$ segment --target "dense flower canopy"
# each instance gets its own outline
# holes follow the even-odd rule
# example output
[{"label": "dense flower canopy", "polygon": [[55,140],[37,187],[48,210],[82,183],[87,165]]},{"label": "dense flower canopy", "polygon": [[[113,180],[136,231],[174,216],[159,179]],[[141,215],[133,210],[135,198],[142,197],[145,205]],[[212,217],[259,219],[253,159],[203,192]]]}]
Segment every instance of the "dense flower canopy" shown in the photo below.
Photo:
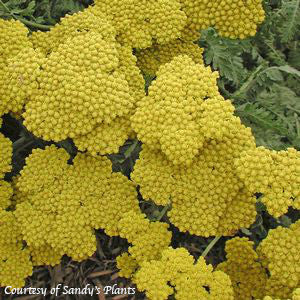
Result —
[{"label": "dense flower canopy", "polygon": [[[57,256],[66,254],[76,260],[82,260],[92,255],[96,249],[96,239],[94,233],[94,228],[104,228],[109,235],[119,235],[117,225],[124,213],[129,210],[139,210],[134,185],[122,175],[111,172],[111,163],[107,158],[101,157],[96,158],[83,154],[78,154],[71,164],[67,163],[69,158],[67,153],[62,149],[58,149],[54,146],[49,146],[45,150],[37,149],[26,159],[26,165],[22,171],[16,185],[26,199],[17,205],[14,213],[21,227],[22,233],[27,244],[31,247],[46,251],[35,259],[48,264],[53,260],[53,253],[47,250],[48,245],[52,247]],[[46,254],[50,255],[49,261]]]},{"label": "dense flower canopy", "polygon": [[[119,240],[121,246],[112,251],[109,264],[115,262],[120,276],[125,277],[151,300],[175,299],[180,300],[254,300],[300,300],[300,273],[299,269],[300,221],[294,221],[294,212],[300,209],[300,152],[293,148],[277,151],[257,146],[251,130],[237,117],[234,104],[229,98],[231,85],[216,71],[218,56],[214,57],[213,45],[199,38],[202,30],[207,28],[217,42],[233,44],[229,39],[244,39],[255,35],[265,16],[261,0],[95,0],[87,9],[64,17],[48,31],[34,31],[34,26],[47,29],[47,25],[23,19],[29,25],[30,31],[18,20],[0,20],[0,286],[23,287],[36,266],[55,266],[68,260],[78,262],[99,254],[103,235],[112,243]],[[222,235],[226,241],[226,257],[209,257],[207,254]],[[271,224],[264,238],[254,236],[254,229],[263,213],[263,220]],[[188,248],[185,237],[202,243]],[[19,127],[13,137],[9,132],[11,122]],[[11,17],[22,20],[18,13],[10,13]],[[243,69],[242,60],[232,59]],[[241,43],[240,47],[251,44],[252,40]],[[257,209],[259,200],[265,204]],[[247,52],[253,58],[259,54]],[[287,213],[293,217],[281,219]],[[204,65],[212,59],[212,66]],[[241,82],[241,91],[247,83]],[[213,237],[211,244],[206,238]]]},{"label": "dense flower canopy", "polygon": [[194,258],[190,255],[186,249],[182,248],[172,249],[174,248],[168,248],[163,250],[161,259],[142,263],[140,270],[135,274],[134,281],[140,290],[145,290],[149,300],[168,299],[168,295],[175,295],[175,299],[179,300],[192,299],[199,300],[203,299],[216,300],[220,299],[233,300],[234,298],[230,279],[226,274],[220,271],[213,272],[212,266],[206,264],[204,258],[200,257],[195,265]]}]

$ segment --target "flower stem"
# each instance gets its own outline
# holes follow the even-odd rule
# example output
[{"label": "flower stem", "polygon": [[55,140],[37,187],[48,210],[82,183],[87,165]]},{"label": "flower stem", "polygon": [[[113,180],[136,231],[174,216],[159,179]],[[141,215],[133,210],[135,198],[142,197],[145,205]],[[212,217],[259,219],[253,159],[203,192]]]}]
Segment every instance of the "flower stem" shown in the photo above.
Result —
[{"label": "flower stem", "polygon": [[206,248],[201,255],[201,256],[205,258],[209,252],[214,246],[222,236],[216,236],[209,244]]},{"label": "flower stem", "polygon": [[169,204],[165,206],[159,214],[156,219],[156,221],[160,221],[163,217],[170,207],[170,204]]},{"label": "flower stem", "polygon": [[124,152],[124,155],[126,159],[130,157],[137,146],[139,142],[137,139],[135,139],[128,149]]},{"label": "flower stem", "polygon": [[44,30],[48,30],[52,28],[54,26],[40,24],[35,22],[30,21],[20,17],[16,16],[15,18],[20,21],[26,25],[40,29]]}]

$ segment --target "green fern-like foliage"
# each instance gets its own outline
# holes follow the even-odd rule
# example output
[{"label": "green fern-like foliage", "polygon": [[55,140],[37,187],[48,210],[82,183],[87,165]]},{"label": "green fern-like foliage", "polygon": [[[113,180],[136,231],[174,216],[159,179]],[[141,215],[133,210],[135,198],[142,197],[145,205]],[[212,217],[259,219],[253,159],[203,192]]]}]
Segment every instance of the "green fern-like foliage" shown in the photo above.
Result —
[{"label": "green fern-like foliage", "polygon": [[28,22],[26,25],[29,25],[30,29],[48,29],[45,27],[40,27],[39,25],[43,25],[47,26],[56,24],[60,18],[67,14],[72,14],[82,10],[90,4],[92,3],[92,0],[69,0],[65,1],[51,0],[3,0],[0,3],[0,17],[3,18],[12,18],[10,17],[19,18],[22,22],[27,21],[32,22],[31,26]]},{"label": "green fern-like foliage", "polygon": [[280,29],[282,42],[285,43],[292,41],[295,37],[297,33],[297,30],[299,30],[300,22],[300,0],[283,0],[281,9],[279,13],[285,20],[282,25]]},{"label": "green fern-like foliage", "polygon": [[243,60],[241,56],[245,49],[251,49],[245,45],[248,42],[236,41],[219,37],[213,27],[203,31],[199,44],[207,50],[204,53],[204,60],[207,65],[211,65],[214,70],[218,70],[225,83],[229,83],[236,87],[238,87],[242,81],[246,78],[247,72],[243,64]]}]

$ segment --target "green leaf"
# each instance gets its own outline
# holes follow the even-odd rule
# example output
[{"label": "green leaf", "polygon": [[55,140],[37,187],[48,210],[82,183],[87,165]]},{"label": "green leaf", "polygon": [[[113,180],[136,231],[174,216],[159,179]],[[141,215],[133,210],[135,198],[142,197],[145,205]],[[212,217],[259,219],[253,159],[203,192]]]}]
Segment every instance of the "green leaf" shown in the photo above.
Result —
[{"label": "green leaf", "polygon": [[279,220],[279,223],[283,225],[285,227],[289,227],[292,223],[291,219],[288,217],[284,215],[280,217],[279,216],[278,222]]},{"label": "green leaf", "polygon": [[10,0],[5,2],[4,0],[6,6],[9,8],[12,8],[20,6],[23,4],[27,2],[27,0]]},{"label": "green leaf", "polygon": [[282,29],[282,33],[281,37],[283,43],[287,43],[293,39],[297,31],[297,27],[299,26],[300,22],[300,17],[299,10],[300,0],[283,0],[282,2],[282,6],[281,13],[285,19],[285,21],[283,24]]},{"label": "green leaf", "polygon": [[206,64],[211,64],[214,70],[218,70],[221,76],[231,82],[238,87],[246,76],[247,72],[243,64],[243,60],[240,55],[245,51],[245,44],[237,40],[235,41],[223,38],[220,38],[212,28],[211,28],[202,32],[201,40],[199,42],[200,46],[205,47],[204,55],[204,59]]},{"label": "green leaf", "polygon": [[289,52],[288,59],[289,64],[295,68],[296,68],[300,69],[300,53],[299,49],[295,48],[296,49],[293,49]]},{"label": "green leaf", "polygon": [[241,228],[241,232],[248,236],[251,236],[252,234],[252,232],[246,228]]},{"label": "green leaf", "polygon": [[245,105],[241,105],[241,106],[237,108],[236,112],[240,117],[248,119],[251,123],[254,123],[258,125],[261,129],[274,131],[283,136],[289,135],[289,132],[284,121],[278,119],[277,120],[275,115],[267,109],[263,107],[261,107],[259,103],[246,103]]},{"label": "green leaf", "polygon": [[259,146],[264,146],[271,149],[280,150],[285,149],[288,147],[297,147],[297,140],[300,131],[297,130],[297,124],[298,116],[295,117],[295,112],[300,104],[299,97],[292,91],[289,88],[278,85],[273,85],[270,90],[271,91],[264,90],[256,96],[255,101],[244,104],[238,106],[236,110],[237,115],[240,116],[244,124],[252,128],[252,131],[256,139],[256,144]]},{"label": "green leaf", "polygon": [[24,16],[29,16],[29,17],[33,15],[35,8],[35,1],[31,1],[26,8],[16,8],[10,11],[14,14]]},{"label": "green leaf", "polygon": [[280,71],[279,73],[279,70],[274,67],[272,68],[270,68],[266,70],[265,74],[270,80],[275,81],[281,81],[283,80],[283,76],[282,75]]},{"label": "green leaf", "polygon": [[73,14],[78,12],[84,9],[84,7],[82,3],[81,3],[77,0],[70,0],[60,1],[56,0],[52,2],[51,9],[51,14],[54,18],[58,18],[62,17],[67,14]]}]

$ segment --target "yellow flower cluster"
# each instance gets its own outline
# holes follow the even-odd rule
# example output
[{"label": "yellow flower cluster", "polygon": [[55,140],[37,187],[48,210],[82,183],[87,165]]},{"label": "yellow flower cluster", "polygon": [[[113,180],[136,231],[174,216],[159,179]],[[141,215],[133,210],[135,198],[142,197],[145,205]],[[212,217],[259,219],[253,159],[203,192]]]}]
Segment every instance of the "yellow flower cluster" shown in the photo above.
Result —
[{"label": "yellow flower cluster", "polygon": [[[13,191],[10,183],[5,181],[4,182],[4,177],[5,173],[11,171],[12,146],[12,142],[1,133],[0,134],[0,210],[5,209],[10,206],[11,202],[11,198],[13,194]],[[1,129],[2,121],[1,116],[0,118],[0,127]]]},{"label": "yellow flower cluster", "polygon": [[183,31],[183,37],[190,40],[196,40],[199,36],[198,31],[210,27],[215,27],[221,36],[234,39],[237,38],[243,39],[256,34],[258,25],[262,23],[265,17],[265,12],[264,12],[261,0],[217,0],[213,1],[205,0],[180,0],[183,10],[187,16],[188,20],[187,25]]},{"label": "yellow flower cluster", "polygon": [[123,44],[129,45],[133,48],[146,48],[151,46],[152,40],[156,40],[160,44],[166,43],[179,37],[180,37],[182,30],[186,24],[187,17],[181,9],[181,6],[178,0],[109,0],[95,0],[95,6],[90,9],[95,15],[105,13],[116,29],[117,31],[117,39]]},{"label": "yellow flower cluster", "polygon": [[[124,213],[129,210],[139,210],[136,192],[132,183],[126,179],[123,175],[111,172],[111,163],[107,158],[101,157],[96,158],[83,154],[78,154],[71,164],[67,164],[69,157],[63,149],[58,149],[54,146],[49,146],[44,150],[36,148],[26,160],[26,164],[16,184],[20,192],[25,196],[25,200],[17,204],[14,213],[20,225],[24,239],[34,253],[34,264],[53,264],[57,262],[59,257],[65,254],[78,261],[85,259],[91,256],[96,249],[96,239],[94,233],[94,228],[103,228],[110,235],[118,235],[118,223]],[[47,250],[47,246],[51,246],[54,252]],[[36,251],[42,251],[39,255]]]},{"label": "yellow flower cluster", "polygon": [[30,258],[30,253],[28,249],[23,247],[22,242],[12,244],[0,244],[1,248],[0,249],[0,286],[11,286],[14,288],[22,288],[25,284],[25,280],[27,277],[32,275],[33,267]]},{"label": "yellow flower cluster", "polygon": [[279,217],[288,211],[288,207],[292,206],[297,209],[300,209],[300,152],[293,148],[289,148],[285,151],[276,151],[267,149],[263,147],[259,147],[246,152],[235,162],[237,173],[249,191],[253,193],[263,193],[262,201],[266,206],[270,214],[276,217]]},{"label": "yellow flower cluster", "polygon": [[11,111],[16,113],[21,110],[27,97],[29,97],[33,92],[37,85],[36,78],[38,74],[39,67],[38,62],[37,55],[33,50],[32,45],[27,36],[28,34],[28,30],[20,21],[0,19],[0,116]]},{"label": "yellow flower cluster", "polygon": [[4,210],[0,210],[1,221],[0,226],[1,239],[0,244],[6,244],[4,243],[10,244],[14,244],[19,241],[21,241],[22,237],[20,231],[20,226],[17,221],[12,212]]},{"label": "yellow flower cluster", "polygon": [[74,139],[75,144],[81,151],[88,150],[92,155],[118,152],[120,146],[127,140],[131,133],[129,117],[133,112],[136,104],[144,95],[144,81],[139,69],[136,65],[137,59],[132,53],[132,48],[128,46],[123,46],[116,42],[115,37],[116,33],[112,25],[102,13],[94,14],[88,9],[73,15],[62,18],[61,22],[55,26],[48,32],[40,32],[33,34],[31,39],[35,48],[40,50],[46,55],[38,81],[39,89],[36,95],[26,104],[26,111],[23,115],[25,120],[24,125],[37,136],[47,140],[59,141],[69,137]]},{"label": "yellow flower cluster", "polygon": [[72,15],[67,15],[61,19],[59,23],[52,27],[50,31],[45,32],[41,31],[33,32],[31,36],[29,37],[35,49],[39,49],[41,51],[46,55],[48,55],[53,51],[57,51],[60,45],[64,43],[66,39],[71,39],[79,35],[83,35],[88,33],[92,31],[98,34],[105,40],[110,42],[114,42],[116,34],[115,29],[104,14],[99,12],[97,16],[91,13],[92,12],[88,9]]},{"label": "yellow flower cluster", "polygon": [[0,93],[6,103],[6,112],[10,111],[17,114],[22,111],[24,105],[28,99],[32,99],[37,92],[38,88],[38,82],[37,80],[40,73],[40,67],[42,63],[42,58],[41,54],[35,51],[32,47],[30,49],[29,47],[21,50],[17,55],[12,57],[8,59],[6,64],[3,70],[2,69],[3,78],[0,79],[2,84],[6,88]]},{"label": "yellow flower cluster", "polygon": [[257,27],[264,19],[265,14],[262,5],[261,0],[249,0],[245,1],[239,0],[230,1],[222,0],[211,2],[207,0],[152,0],[148,1],[144,0],[140,1],[136,0],[116,0],[110,1],[97,0],[94,5],[76,14],[76,17],[70,16],[63,18],[60,24],[54,26],[49,33],[37,32],[32,34],[32,41],[35,47],[39,48],[46,54],[57,48],[64,39],[65,36],[70,37],[74,37],[78,32],[85,33],[91,30],[103,35],[104,39],[108,37],[116,36],[118,41],[133,48],[147,48],[156,43],[161,45],[166,44],[180,38],[191,40],[196,40],[199,36],[199,30],[214,26],[222,36],[232,38],[245,38],[249,36],[253,36],[257,31]]},{"label": "yellow flower cluster", "polygon": [[55,251],[49,244],[44,244],[44,245],[37,247],[28,247],[30,252],[32,264],[35,266],[47,265],[54,266],[60,263],[62,255],[62,253],[60,252]]},{"label": "yellow flower cluster", "polygon": [[266,285],[266,295],[269,295],[273,297],[284,298],[291,298],[293,290],[300,286],[300,272],[299,268],[300,254],[300,220],[293,224],[288,228],[278,227],[269,231],[268,235],[260,244],[257,249],[257,252],[265,267],[269,270],[270,276]]},{"label": "yellow flower cluster", "polygon": [[[112,122],[99,124],[90,132],[85,135],[81,135],[73,138],[73,140],[78,149],[82,151],[86,150],[93,155],[99,154],[116,153],[119,151],[119,147],[129,138],[132,136],[132,130],[129,117],[130,113],[121,117],[117,116]],[[144,88],[144,80],[137,66],[136,65],[137,61],[136,57],[132,53],[132,49],[127,46],[123,46],[116,44],[119,60],[118,70],[125,78],[128,84],[130,93],[134,100],[133,102],[134,106],[145,95]],[[134,109],[129,112],[133,113]]]},{"label": "yellow flower cluster", "polygon": [[[26,127],[36,135],[47,140],[59,141],[69,137],[73,138],[77,136],[86,135],[100,124],[111,124],[116,118],[128,115],[131,111],[135,101],[124,75],[117,70],[119,62],[117,49],[114,44],[104,41],[100,35],[91,32],[84,35],[79,35],[75,38],[67,40],[57,51],[50,54],[39,78],[40,88],[36,97],[26,105],[26,111],[23,115],[25,119],[24,123]],[[110,144],[108,149],[103,149],[106,154],[111,148]],[[110,131],[101,133],[108,136]],[[89,143],[84,147],[90,147]]]},{"label": "yellow flower cluster", "polygon": [[133,53],[133,49],[129,46],[125,46],[117,43],[116,46],[118,51],[119,59],[119,66],[118,71],[124,74],[130,88],[130,92],[132,93],[134,97],[137,103],[145,94],[144,87],[145,89],[145,82],[140,70],[137,65],[137,57]]},{"label": "yellow flower cluster", "polygon": [[162,45],[156,44],[149,48],[139,50],[136,55],[138,60],[137,64],[140,69],[146,74],[153,76],[155,75],[161,65],[171,62],[173,58],[179,55],[186,55],[192,58],[195,63],[199,64],[203,64],[203,56],[202,58],[203,49],[197,45],[191,42],[185,42],[178,39]]},{"label": "yellow flower cluster", "polygon": [[171,241],[171,233],[168,229],[169,225],[161,222],[151,222],[146,217],[146,215],[136,210],[131,210],[125,213],[124,213],[118,225],[119,233],[120,237],[125,238],[133,245],[129,247],[130,258],[126,257],[126,256],[121,259],[120,263],[127,266],[125,272],[129,272],[129,266],[134,266],[132,259],[139,265],[144,261],[149,261],[155,259],[159,259],[161,254],[162,250],[168,247]]},{"label": "yellow flower cluster", "polygon": [[117,265],[118,270],[119,268],[119,273],[118,271],[119,276],[124,277],[130,279],[133,274],[139,266],[138,262],[130,255],[128,254],[130,253],[125,252],[117,257],[116,259]]},{"label": "yellow flower cluster", "polygon": [[189,57],[185,55],[175,57],[170,63],[162,65],[157,73],[157,78],[149,88],[149,95],[145,97],[138,104],[137,110],[131,119],[133,128],[140,140],[154,149],[161,149],[174,165],[181,164],[190,165],[195,157],[203,146],[204,140],[215,139],[220,140],[225,133],[240,123],[239,119],[233,116],[234,108],[230,101],[226,101],[220,96],[216,82],[218,76],[218,72],[212,72],[210,68],[201,64],[197,64]]},{"label": "yellow flower cluster", "polygon": [[[12,142],[1,133],[0,134],[0,179],[4,177],[4,174],[11,171],[11,167],[12,149]],[[1,127],[2,120],[0,117],[0,129]]]},{"label": "yellow flower cluster", "polygon": [[17,184],[18,178],[21,176],[19,175],[15,176],[12,179],[11,185],[13,190],[13,194],[11,198],[11,202],[10,207],[12,210],[15,210],[16,204],[23,202],[27,200],[26,198],[26,194],[23,193],[18,189]]},{"label": "yellow flower cluster", "polygon": [[[25,283],[24,279],[32,273],[32,264],[31,264],[28,250],[24,249],[21,242],[20,228],[12,212],[6,210],[11,204],[11,198],[13,194],[12,185],[8,182],[4,181],[4,175],[11,170],[12,146],[11,141],[0,133],[0,237],[1,235],[0,244],[0,286],[4,286],[8,285],[16,287],[22,287]],[[2,120],[0,117],[0,128],[2,125]]]},{"label": "yellow flower cluster", "polygon": [[95,156],[98,153],[118,153],[120,145],[124,143],[130,135],[132,131],[129,118],[123,117],[116,117],[112,123],[102,123],[95,128],[90,132],[85,135],[80,136],[73,138],[73,140],[79,151],[83,151],[87,150],[91,154]]},{"label": "yellow flower cluster", "polygon": [[[262,299],[265,300],[300,300],[300,288],[298,288],[294,290],[292,296],[292,298],[286,299],[285,299],[274,298],[270,296],[266,296]],[[259,300],[258,298],[257,300]]]},{"label": "yellow flower cluster", "polygon": [[292,300],[297,299],[300,295],[299,251],[300,225],[299,220],[288,228],[279,227],[270,230],[267,237],[259,245],[255,252],[253,248],[254,243],[246,238],[235,238],[227,241],[225,247],[227,260],[218,265],[216,269],[224,272],[230,276],[233,286],[236,300],[249,300],[253,299],[274,300]]},{"label": "yellow flower cluster", "polygon": [[217,235],[233,235],[240,227],[248,227],[254,222],[256,214],[255,205],[256,200],[235,174],[234,160],[240,156],[243,151],[255,147],[255,142],[250,129],[241,124],[223,137],[222,143],[213,140],[204,144],[203,148],[195,159],[192,165],[188,167],[174,166],[161,151],[151,149],[145,144],[136,163],[131,177],[133,181],[140,185],[140,191],[144,199],[150,199],[159,205],[173,204],[168,214],[171,222],[183,232],[189,231],[189,233],[207,237]]},{"label": "yellow flower cluster", "polygon": [[11,57],[16,56],[21,50],[26,48],[31,47],[31,44],[27,37],[29,32],[26,26],[23,25],[20,21],[10,20],[8,21],[0,18],[0,65],[2,70],[8,58]]},{"label": "yellow flower cluster", "polygon": [[253,250],[254,243],[246,238],[238,238],[238,237],[227,241],[225,248],[227,260],[217,266],[217,270],[222,271],[229,275],[233,286],[235,296],[234,300],[250,300],[254,298],[259,298],[265,296],[265,287],[267,279],[267,275],[262,265],[258,261],[258,254]]},{"label": "yellow flower cluster", "polygon": [[[123,117],[116,117],[112,122],[99,124],[90,132],[85,135],[81,135],[73,138],[73,140],[78,149],[82,151],[86,150],[93,155],[100,153],[117,153],[120,147],[128,138],[132,136],[132,131],[129,116],[127,115]],[[139,70],[136,65],[136,57],[132,53],[132,49],[127,46],[122,46],[117,44],[117,46],[119,61],[118,71],[124,75],[130,89],[130,93],[134,98],[134,103],[137,103],[144,95],[144,81]]]},{"label": "yellow flower cluster", "polygon": [[13,195],[13,191],[12,187],[10,183],[5,181],[0,178],[0,210],[8,208],[11,204],[11,198]]},{"label": "yellow flower cluster", "polygon": [[165,205],[169,204],[171,200],[171,196],[177,186],[177,182],[175,178],[174,173],[177,168],[172,165],[166,158],[162,152],[158,150],[152,150],[146,144],[142,145],[142,150],[139,155],[139,158],[136,162],[134,166],[134,170],[131,174],[131,179],[140,186],[140,192],[145,200],[152,200],[158,205]]},{"label": "yellow flower cluster", "polygon": [[12,212],[0,210],[0,233],[1,237],[0,244],[0,286],[11,286],[17,288],[23,287],[25,285],[25,281],[26,277],[32,275],[32,271],[33,267],[30,258],[30,253],[28,249],[23,247],[22,241],[22,237],[20,233],[20,228],[18,223]]},{"label": "yellow flower cluster", "polygon": [[146,292],[147,299],[152,300],[161,300],[168,299],[168,296],[173,295],[178,300],[184,300],[188,299],[199,300],[205,299],[210,300],[217,300],[221,299],[234,300],[233,290],[229,276],[220,271],[213,272],[213,267],[206,264],[204,258],[201,256],[195,264],[194,259],[185,248],[180,248],[176,249],[170,248],[163,250],[161,259],[143,262],[140,269],[136,273],[133,280],[137,285],[138,289]]},{"label": "yellow flower cluster", "polygon": [[224,235],[231,235],[240,228],[250,226],[255,219],[256,214],[255,207],[256,199],[247,189],[236,173],[234,162],[246,150],[255,149],[255,142],[250,129],[242,125],[240,119],[233,115],[234,108],[230,101],[225,100],[220,96],[216,83],[218,75],[202,65],[194,63],[189,56],[177,56],[171,62],[161,66],[157,74],[157,78],[149,89],[149,95],[145,97],[138,104],[137,110],[131,119],[133,128],[137,133],[138,138],[144,142],[143,149],[137,162],[131,177],[140,187],[141,193],[144,199],[150,199],[160,205],[172,204],[172,210],[168,213],[171,222],[183,232],[188,231],[192,234],[203,236]]}]

